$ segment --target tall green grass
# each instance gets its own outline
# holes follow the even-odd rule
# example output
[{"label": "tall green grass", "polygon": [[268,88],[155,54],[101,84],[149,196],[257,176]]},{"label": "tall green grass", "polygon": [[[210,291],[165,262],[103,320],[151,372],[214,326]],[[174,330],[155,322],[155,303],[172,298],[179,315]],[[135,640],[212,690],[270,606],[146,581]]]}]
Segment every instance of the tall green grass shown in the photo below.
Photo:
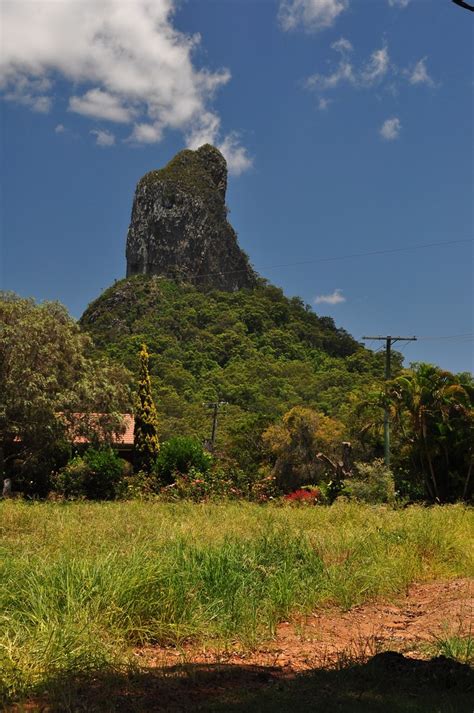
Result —
[{"label": "tall green grass", "polygon": [[345,607],[376,597],[394,597],[413,581],[473,574],[472,542],[474,531],[473,511],[461,506],[397,510],[343,503],[327,508],[301,508],[261,507],[249,504],[154,504],[138,502],[93,504],[89,503],[30,503],[6,501],[0,503],[0,676],[4,696],[19,696],[62,674],[124,663],[131,646],[150,642],[178,644],[186,640],[253,645],[272,634],[279,620],[330,602]]}]

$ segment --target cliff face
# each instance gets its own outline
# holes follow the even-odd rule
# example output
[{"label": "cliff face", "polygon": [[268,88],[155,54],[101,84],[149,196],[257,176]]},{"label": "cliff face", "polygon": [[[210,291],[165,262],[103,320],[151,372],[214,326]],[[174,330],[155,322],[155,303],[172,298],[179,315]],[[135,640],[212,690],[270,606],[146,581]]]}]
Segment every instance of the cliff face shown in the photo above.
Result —
[{"label": "cliff face", "polygon": [[150,172],[139,181],[136,189],[127,241],[127,277],[137,274],[158,275],[173,277],[190,282],[197,287],[204,285],[229,291],[255,286],[257,277],[250,265],[247,256],[238,246],[236,233],[228,221],[225,200],[227,184],[227,167],[225,159],[215,147],[207,144],[195,151],[185,150],[177,154],[163,169]]}]

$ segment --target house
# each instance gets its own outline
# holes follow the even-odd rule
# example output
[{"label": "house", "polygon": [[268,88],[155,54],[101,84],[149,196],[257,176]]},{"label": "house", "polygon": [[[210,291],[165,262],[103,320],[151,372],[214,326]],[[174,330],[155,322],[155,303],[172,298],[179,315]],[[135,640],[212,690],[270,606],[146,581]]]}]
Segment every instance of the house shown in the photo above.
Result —
[{"label": "house", "polygon": [[[114,434],[111,441],[112,446],[122,458],[131,461],[133,455],[135,419],[132,414],[121,414],[123,422],[123,432]],[[76,428],[72,438],[72,445],[77,447],[86,446],[90,443],[90,439],[86,436],[80,434],[81,416],[87,424],[87,430],[96,430],[100,437],[102,429],[100,421],[106,414],[95,413],[89,414],[82,414],[78,413],[73,415],[77,420],[78,427]],[[94,429],[94,421],[97,425]]]}]

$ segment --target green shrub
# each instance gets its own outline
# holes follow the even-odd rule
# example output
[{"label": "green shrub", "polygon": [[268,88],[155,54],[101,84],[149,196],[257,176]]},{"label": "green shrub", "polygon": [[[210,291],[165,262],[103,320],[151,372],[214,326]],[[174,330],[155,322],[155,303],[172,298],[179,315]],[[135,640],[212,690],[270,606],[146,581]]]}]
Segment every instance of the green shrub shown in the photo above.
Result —
[{"label": "green shrub", "polygon": [[276,492],[274,476],[264,472],[252,476],[237,468],[225,468],[220,467],[211,469],[206,473],[200,472],[192,466],[186,475],[177,474],[174,483],[162,489],[161,494],[164,499],[171,500],[186,499],[200,502],[212,499],[226,499],[235,500],[244,499],[259,502],[264,502],[274,497]]},{"label": "green shrub", "polygon": [[93,500],[110,500],[115,498],[117,487],[126,467],[125,462],[111,449],[95,449],[89,448],[83,455],[74,457],[53,479],[55,491],[67,498],[73,498],[82,497]]},{"label": "green shrub", "polygon": [[355,476],[344,481],[344,485],[343,494],[348,497],[366,503],[393,503],[395,499],[395,490],[393,474],[390,469],[386,467],[382,459],[378,459],[370,463],[355,463]]},{"label": "green shrub", "polygon": [[147,473],[143,471],[139,471],[135,473],[128,473],[124,475],[119,482],[116,489],[116,498],[121,500],[144,499],[152,498],[158,493],[160,485],[157,479],[156,475]]},{"label": "green shrub", "polygon": [[159,454],[156,461],[155,471],[162,482],[168,484],[174,482],[176,474],[187,475],[192,468],[202,473],[207,473],[212,463],[212,459],[211,455],[205,452],[200,442],[194,438],[181,436],[177,436],[170,439],[161,445]]}]

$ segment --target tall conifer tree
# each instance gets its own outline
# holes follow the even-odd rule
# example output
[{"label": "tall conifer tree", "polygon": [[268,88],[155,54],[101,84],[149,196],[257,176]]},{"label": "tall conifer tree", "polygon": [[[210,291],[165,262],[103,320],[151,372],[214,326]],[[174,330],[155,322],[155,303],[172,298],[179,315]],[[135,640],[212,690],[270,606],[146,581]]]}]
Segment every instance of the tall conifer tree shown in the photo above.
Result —
[{"label": "tall conifer tree", "polygon": [[151,391],[151,383],[148,364],[149,356],[146,345],[142,344],[140,355],[140,366],[137,404],[135,416],[134,437],[134,458],[136,470],[142,470],[148,473],[151,472],[159,450],[158,427],[157,414]]}]

